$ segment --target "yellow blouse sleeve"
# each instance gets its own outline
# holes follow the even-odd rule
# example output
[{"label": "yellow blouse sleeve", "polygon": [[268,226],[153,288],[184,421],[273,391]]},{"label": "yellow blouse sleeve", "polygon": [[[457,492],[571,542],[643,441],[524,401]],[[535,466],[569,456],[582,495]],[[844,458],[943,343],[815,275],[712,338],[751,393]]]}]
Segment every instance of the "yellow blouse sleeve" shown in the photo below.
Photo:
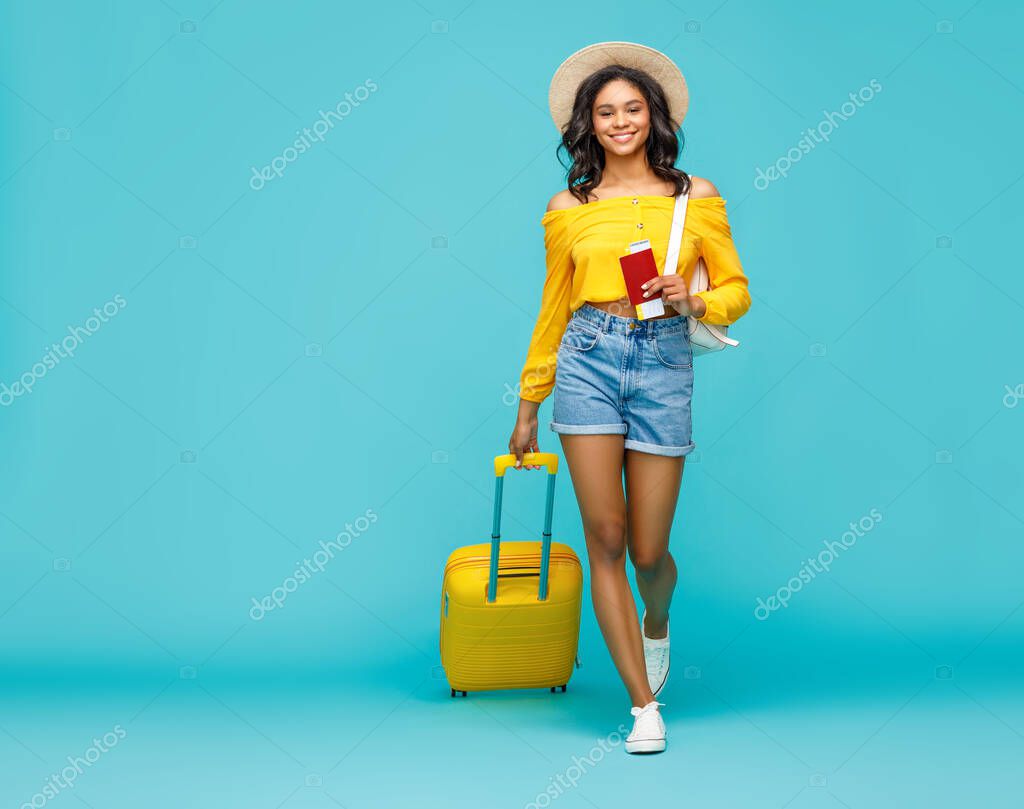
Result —
[{"label": "yellow blouse sleeve", "polygon": [[520,376],[520,397],[529,401],[540,403],[549,395],[554,385],[557,349],[571,315],[570,304],[573,273],[574,269],[565,216],[558,211],[548,211],[542,219],[546,256],[546,276],[542,292],[540,310],[532,335],[525,363]]},{"label": "yellow blouse sleeve", "polygon": [[708,270],[710,290],[695,293],[705,301],[707,308],[705,313],[697,320],[714,325],[730,325],[747,312],[751,304],[747,278],[744,272],[732,237],[724,200],[719,197],[709,201],[703,208],[706,213],[704,231],[701,235],[700,254],[705,260]]}]

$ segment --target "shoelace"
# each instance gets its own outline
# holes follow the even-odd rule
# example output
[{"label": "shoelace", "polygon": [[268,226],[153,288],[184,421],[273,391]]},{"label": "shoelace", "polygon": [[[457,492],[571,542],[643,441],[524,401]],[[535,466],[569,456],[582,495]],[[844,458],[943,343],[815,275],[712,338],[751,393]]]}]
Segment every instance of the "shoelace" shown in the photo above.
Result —
[{"label": "shoelace", "polygon": [[633,734],[642,737],[653,737],[661,735],[661,729],[659,721],[660,715],[657,708],[665,704],[657,701],[653,701],[642,707],[631,707],[631,713],[636,719]]},{"label": "shoelace", "polygon": [[648,657],[653,657],[656,664],[660,667],[665,665],[666,657],[668,653],[668,646],[659,644],[660,645],[645,643],[645,652]]}]

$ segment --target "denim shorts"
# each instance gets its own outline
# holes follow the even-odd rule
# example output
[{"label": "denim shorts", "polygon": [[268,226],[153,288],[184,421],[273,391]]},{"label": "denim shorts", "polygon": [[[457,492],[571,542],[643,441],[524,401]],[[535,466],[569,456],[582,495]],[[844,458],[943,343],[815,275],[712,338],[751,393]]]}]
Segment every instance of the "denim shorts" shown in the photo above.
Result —
[{"label": "denim shorts", "polygon": [[557,351],[551,430],[556,433],[575,434],[623,434],[625,448],[659,455],[686,456],[696,447],[691,438],[691,402],[693,386],[693,358],[685,315],[645,320],[613,315],[589,304],[585,303],[572,314]]}]

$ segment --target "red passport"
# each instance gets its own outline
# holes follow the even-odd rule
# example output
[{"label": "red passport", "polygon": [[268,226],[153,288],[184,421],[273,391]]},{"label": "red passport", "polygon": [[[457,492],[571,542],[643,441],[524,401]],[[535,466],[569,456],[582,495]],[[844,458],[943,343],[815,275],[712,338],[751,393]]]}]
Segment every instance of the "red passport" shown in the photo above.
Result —
[{"label": "red passport", "polygon": [[652,298],[643,296],[644,291],[641,287],[642,284],[659,275],[652,249],[648,248],[640,251],[619,257],[629,299],[634,306],[649,302]]}]

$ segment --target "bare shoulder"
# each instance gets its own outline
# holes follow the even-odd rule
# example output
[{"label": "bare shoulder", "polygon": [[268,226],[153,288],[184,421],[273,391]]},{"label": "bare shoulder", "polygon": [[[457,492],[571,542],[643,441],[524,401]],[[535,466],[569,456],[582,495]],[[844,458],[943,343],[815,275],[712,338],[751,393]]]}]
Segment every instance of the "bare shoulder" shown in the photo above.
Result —
[{"label": "bare shoulder", "polygon": [[546,209],[548,211],[561,210],[578,206],[581,202],[572,195],[568,189],[563,189],[555,194],[550,200]]},{"label": "bare shoulder", "polygon": [[690,176],[691,182],[690,197],[694,199],[713,197],[720,196],[719,192],[712,182],[706,179],[692,175]]}]

